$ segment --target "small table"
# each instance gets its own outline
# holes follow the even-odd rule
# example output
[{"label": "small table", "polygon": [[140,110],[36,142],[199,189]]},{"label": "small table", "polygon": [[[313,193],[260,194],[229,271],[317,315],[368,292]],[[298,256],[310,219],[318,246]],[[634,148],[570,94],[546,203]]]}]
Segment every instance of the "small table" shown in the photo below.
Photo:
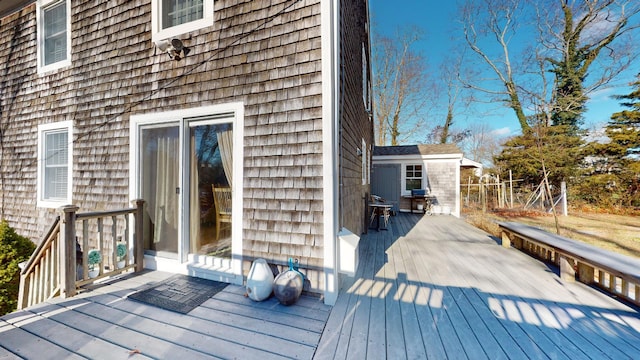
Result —
[{"label": "small table", "polygon": [[411,195],[407,196],[403,196],[404,198],[409,199],[410,199],[411,203],[410,207],[410,211],[413,212],[414,205],[414,201],[418,200],[422,200],[421,201],[423,205],[423,210],[422,208],[423,213],[428,215],[432,215],[431,207],[433,204],[435,197],[432,195]]},{"label": "small table", "polygon": [[372,209],[372,213],[369,226],[373,223],[374,217],[375,217],[377,222],[376,225],[377,230],[380,231],[381,229],[380,224],[380,216],[384,216],[384,227],[382,230],[387,230],[388,221],[390,216],[390,210],[393,206],[392,204],[382,203],[370,203],[369,205]]}]

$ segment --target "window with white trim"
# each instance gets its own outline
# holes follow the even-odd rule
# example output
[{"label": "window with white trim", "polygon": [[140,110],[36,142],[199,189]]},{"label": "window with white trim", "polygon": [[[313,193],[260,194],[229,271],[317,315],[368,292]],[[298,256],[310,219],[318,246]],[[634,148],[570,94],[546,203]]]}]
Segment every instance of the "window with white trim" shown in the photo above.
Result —
[{"label": "window with white trim", "polygon": [[152,37],[153,41],[163,40],[174,37],[209,26],[213,25],[213,12],[214,0],[152,0],[152,26],[153,30]]},{"label": "window with white trim", "polygon": [[45,207],[54,208],[71,203],[72,156],[73,149],[72,144],[72,121],[63,122],[43,125],[38,126],[38,162],[37,203],[39,207]]},{"label": "window with white trim", "polygon": [[371,112],[371,105],[369,87],[369,80],[368,75],[369,71],[368,59],[364,41],[362,44],[362,78],[363,100],[364,105],[366,111]]},{"label": "window with white trim", "polygon": [[38,45],[37,49],[38,59],[38,72],[41,73],[57,69],[66,66],[70,65],[70,46],[71,42],[70,35],[70,0],[40,0],[36,9],[38,21],[37,29],[38,37]]},{"label": "window with white trim", "polygon": [[422,189],[422,185],[423,171],[422,173],[423,165],[406,165],[405,170],[405,190],[410,191],[414,189]]},{"label": "window with white trim", "polygon": [[366,142],[363,138],[362,141],[361,159],[362,167],[362,185],[366,185],[368,182],[368,157],[367,144]]}]

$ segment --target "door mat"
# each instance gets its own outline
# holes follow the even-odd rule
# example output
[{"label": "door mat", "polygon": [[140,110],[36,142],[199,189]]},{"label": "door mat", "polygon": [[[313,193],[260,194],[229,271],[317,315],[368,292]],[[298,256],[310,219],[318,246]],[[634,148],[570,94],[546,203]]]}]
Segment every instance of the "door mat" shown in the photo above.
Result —
[{"label": "door mat", "polygon": [[186,314],[225,288],[229,284],[221,282],[182,275],[175,275],[160,284],[148,289],[129,295],[129,299],[176,312]]}]

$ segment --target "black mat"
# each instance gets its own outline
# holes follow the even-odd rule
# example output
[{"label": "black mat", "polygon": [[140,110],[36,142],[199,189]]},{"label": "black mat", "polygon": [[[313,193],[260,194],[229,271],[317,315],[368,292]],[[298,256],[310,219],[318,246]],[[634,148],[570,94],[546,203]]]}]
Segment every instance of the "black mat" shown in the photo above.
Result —
[{"label": "black mat", "polygon": [[226,287],[229,284],[200,278],[181,275],[175,275],[159,284],[146,290],[139,291],[133,294],[129,295],[129,299],[162,308],[168,310],[185,314],[189,312]]}]

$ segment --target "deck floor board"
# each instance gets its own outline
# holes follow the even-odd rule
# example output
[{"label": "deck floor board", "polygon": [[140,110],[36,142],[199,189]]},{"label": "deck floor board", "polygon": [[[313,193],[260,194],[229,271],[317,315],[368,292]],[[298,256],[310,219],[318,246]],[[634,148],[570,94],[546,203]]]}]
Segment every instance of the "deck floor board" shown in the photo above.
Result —
[{"label": "deck floor board", "polygon": [[[422,216],[415,214],[401,214],[392,218],[388,231],[371,231],[360,239],[361,254],[370,253],[368,247],[383,243],[385,249],[378,249],[373,260],[361,257],[361,261],[374,261],[374,276],[365,278],[372,282],[371,314],[368,326],[368,355],[381,354],[380,344],[386,344],[385,358],[471,359],[486,358],[575,359],[634,358],[637,354],[640,317],[636,308],[630,307],[582,283],[565,283],[559,279],[556,269],[514,249],[501,248],[500,241],[458,219],[446,216]],[[349,333],[352,322],[337,320],[332,312],[327,324],[342,329],[342,333]],[[315,357],[320,358],[328,349],[323,334]],[[337,301],[351,297],[353,289],[345,287]],[[386,331],[381,332],[378,324],[384,324]],[[384,302],[375,294],[384,293]]]},{"label": "deck floor board", "polygon": [[130,359],[134,350],[136,358],[248,358],[271,359],[289,358],[312,359],[510,359],[611,359],[636,358],[640,351],[640,317],[638,310],[581,283],[567,283],[560,280],[555,268],[518,251],[501,247],[500,241],[458,219],[448,216],[423,216],[419,214],[400,214],[392,218],[387,230],[371,231],[361,237],[359,248],[360,263],[354,277],[340,276],[341,289],[334,307],[324,305],[321,298],[305,295],[293,306],[283,306],[273,297],[262,302],[255,302],[245,296],[243,286],[230,285],[188,314],[180,314],[128,300],[126,296],[165,281],[173,274],[155,271],[128,275],[98,286],[69,299],[56,299],[0,318],[0,357],[33,359],[48,358]]}]

